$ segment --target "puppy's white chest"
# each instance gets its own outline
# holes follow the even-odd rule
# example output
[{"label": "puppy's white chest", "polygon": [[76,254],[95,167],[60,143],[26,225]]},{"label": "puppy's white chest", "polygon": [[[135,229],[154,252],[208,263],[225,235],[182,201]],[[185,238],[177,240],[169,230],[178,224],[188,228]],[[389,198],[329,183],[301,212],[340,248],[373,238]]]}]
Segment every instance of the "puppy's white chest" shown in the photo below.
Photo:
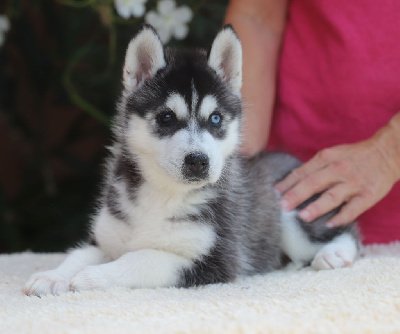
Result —
[{"label": "puppy's white chest", "polygon": [[142,189],[139,194],[137,202],[129,207],[129,222],[122,222],[117,220],[104,208],[101,212],[94,227],[97,240],[102,250],[115,259],[126,253],[143,249],[155,249],[173,253],[192,259],[197,258],[208,252],[215,242],[215,233],[213,228],[205,222],[191,221],[186,217],[200,212],[199,208],[207,199],[209,194],[200,193],[185,197],[177,196],[165,197],[155,193],[149,189]]}]

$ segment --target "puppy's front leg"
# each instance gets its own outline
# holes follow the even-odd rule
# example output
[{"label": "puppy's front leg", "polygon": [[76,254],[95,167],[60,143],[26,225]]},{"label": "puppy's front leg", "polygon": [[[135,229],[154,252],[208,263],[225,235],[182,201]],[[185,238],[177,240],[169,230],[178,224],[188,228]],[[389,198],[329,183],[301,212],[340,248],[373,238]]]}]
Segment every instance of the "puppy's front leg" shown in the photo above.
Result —
[{"label": "puppy's front leg", "polygon": [[190,267],[192,261],[181,256],[163,251],[147,249],[136,251],[125,254],[115,261],[95,266],[90,266],[76,275],[71,282],[71,290],[79,290],[102,289],[112,287],[143,288],[166,287],[179,285],[182,269]]},{"label": "puppy's front leg", "polygon": [[103,252],[97,247],[91,246],[86,246],[81,248],[72,250],[64,261],[55,269],[36,273],[32,275],[24,287],[23,292],[27,295],[35,295],[39,296],[47,294],[54,294],[56,295],[60,293],[69,291],[70,280],[80,271],[90,265],[95,265],[106,262],[107,259]]}]

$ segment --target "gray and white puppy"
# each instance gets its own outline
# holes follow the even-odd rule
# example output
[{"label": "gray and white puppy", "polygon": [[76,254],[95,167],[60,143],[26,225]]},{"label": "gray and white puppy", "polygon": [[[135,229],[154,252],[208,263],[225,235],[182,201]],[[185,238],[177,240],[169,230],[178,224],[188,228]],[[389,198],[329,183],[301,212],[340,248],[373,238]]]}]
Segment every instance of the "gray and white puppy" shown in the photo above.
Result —
[{"label": "gray and white puppy", "polygon": [[56,269],[34,274],[25,285],[24,292],[29,295],[58,294],[62,292],[113,287],[143,288],[176,286],[183,287],[229,281],[240,275],[263,273],[282,267],[285,257],[300,265],[312,263],[314,269],[330,269],[350,265],[358,255],[358,237],[354,224],[343,228],[326,228],[324,224],[335,212],[330,213],[308,225],[298,219],[295,212],[281,212],[273,185],[301,163],[294,158],[282,153],[263,154],[249,160],[240,157],[238,151],[242,113],[240,90],[242,82],[242,51],[239,39],[230,26],[225,26],[216,37],[208,54],[202,51],[181,51],[164,49],[155,30],[149,26],[144,26],[129,44],[123,71],[123,93],[119,103],[114,128],[115,139],[107,162],[106,175],[99,206],[91,227],[93,241],[71,251],[63,263]]}]

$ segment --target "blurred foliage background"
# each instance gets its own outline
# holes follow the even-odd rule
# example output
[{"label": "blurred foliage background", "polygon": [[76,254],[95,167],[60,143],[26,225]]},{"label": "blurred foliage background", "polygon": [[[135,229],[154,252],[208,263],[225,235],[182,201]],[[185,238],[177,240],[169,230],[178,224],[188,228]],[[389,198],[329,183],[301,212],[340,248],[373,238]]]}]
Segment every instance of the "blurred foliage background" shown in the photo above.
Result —
[{"label": "blurred foliage background", "polygon": [[[159,23],[159,29],[165,29],[183,15],[184,26],[176,30],[176,37],[169,40],[167,46],[188,48],[197,47],[208,48],[222,23],[228,0],[179,0],[175,1],[127,0],[7,0],[0,3],[0,13],[4,23],[0,27],[0,122],[0,253],[28,250],[39,251],[62,251],[78,242],[86,234],[88,223],[100,187],[102,164],[106,151],[104,147],[110,140],[110,122],[121,87],[120,79],[123,59],[128,42],[144,21]],[[175,5],[177,10],[173,16],[171,11]]]}]

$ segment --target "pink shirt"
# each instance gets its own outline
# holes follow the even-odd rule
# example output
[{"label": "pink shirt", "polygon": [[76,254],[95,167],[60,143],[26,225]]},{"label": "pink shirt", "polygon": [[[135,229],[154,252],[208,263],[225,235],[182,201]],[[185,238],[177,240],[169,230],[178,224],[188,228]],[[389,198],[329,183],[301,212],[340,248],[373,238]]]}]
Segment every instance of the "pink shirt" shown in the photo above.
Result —
[{"label": "pink shirt", "polygon": [[[292,0],[290,4],[289,17],[283,45],[278,82],[277,101],[268,149],[281,150],[291,153],[304,161],[310,159],[315,153],[324,148],[340,144],[357,142],[371,137],[376,131],[387,123],[400,109],[400,0],[374,0],[353,1],[347,0]],[[358,220],[364,243],[384,243],[400,239],[400,185],[398,182],[389,194],[380,202],[361,216]]]}]

